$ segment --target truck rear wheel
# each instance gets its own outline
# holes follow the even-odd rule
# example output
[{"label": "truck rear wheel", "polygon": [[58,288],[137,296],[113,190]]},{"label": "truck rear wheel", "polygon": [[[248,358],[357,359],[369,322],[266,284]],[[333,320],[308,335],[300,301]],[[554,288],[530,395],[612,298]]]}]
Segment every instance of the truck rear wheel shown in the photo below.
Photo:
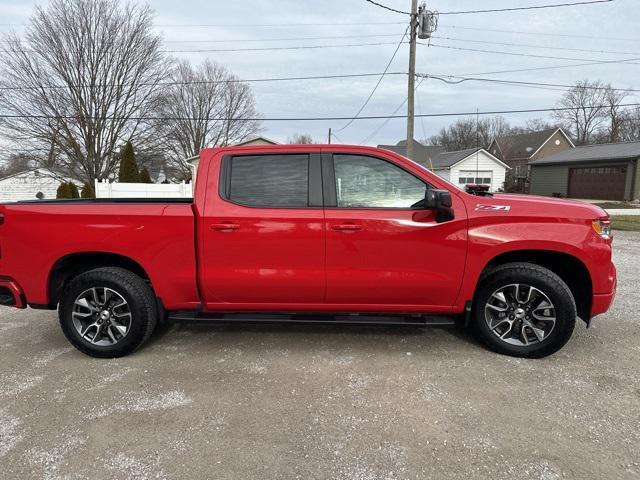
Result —
[{"label": "truck rear wheel", "polygon": [[96,269],[81,274],[71,280],[65,289],[59,307],[59,317],[62,330],[69,341],[79,350],[88,355],[101,358],[112,358],[124,356],[136,350],[148,339],[156,326],[158,314],[154,295],[150,287],[143,279],[131,272],[122,268],[109,267]]},{"label": "truck rear wheel", "polygon": [[473,304],[474,330],[478,337],[491,349],[499,353],[518,357],[539,358],[553,354],[565,345],[571,337],[576,322],[576,307],[574,298],[569,288],[560,277],[551,271],[538,265],[527,263],[510,263],[497,267],[482,277]]}]

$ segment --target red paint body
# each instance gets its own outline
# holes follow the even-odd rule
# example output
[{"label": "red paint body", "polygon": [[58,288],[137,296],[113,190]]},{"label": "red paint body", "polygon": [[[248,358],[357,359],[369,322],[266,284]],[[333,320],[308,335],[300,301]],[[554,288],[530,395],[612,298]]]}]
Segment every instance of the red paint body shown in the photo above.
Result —
[{"label": "red paint body", "polygon": [[[136,262],[147,274],[155,291],[167,310],[250,311],[461,313],[473,295],[482,270],[498,255],[521,250],[552,251],[571,255],[583,263],[589,273],[593,288],[591,315],[601,314],[609,308],[616,289],[616,272],[611,260],[611,241],[596,235],[591,221],[607,216],[602,209],[585,203],[539,197],[498,194],[490,198],[466,194],[410,160],[391,152],[368,147],[290,145],[212,148],[202,152],[193,205],[176,203],[10,204],[0,205],[4,223],[0,223],[0,286],[10,283],[12,290],[29,304],[50,305],[49,278],[56,263],[70,254],[100,252],[116,254]],[[221,162],[224,155],[335,152],[373,156],[390,161],[435,187],[451,192],[455,220],[437,224],[434,211],[405,209],[275,208],[249,208],[225,201],[218,192]]]}]

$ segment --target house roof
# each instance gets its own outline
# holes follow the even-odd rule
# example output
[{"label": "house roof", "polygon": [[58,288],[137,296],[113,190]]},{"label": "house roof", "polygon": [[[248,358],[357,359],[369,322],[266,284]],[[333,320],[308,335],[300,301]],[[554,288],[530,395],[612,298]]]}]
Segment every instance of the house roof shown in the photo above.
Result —
[{"label": "house roof", "polygon": [[25,170],[8,175],[1,177],[0,176],[0,181],[6,180],[23,174],[26,173],[33,171],[33,169],[27,169],[29,170]]},{"label": "house roof", "polygon": [[474,155],[478,152],[483,154],[489,157],[497,163],[509,170],[512,168],[483,148],[472,148],[468,149],[441,153],[434,158],[433,165],[434,170],[449,168]]},{"label": "house roof", "polygon": [[[24,170],[2,177],[0,177],[0,181],[2,181],[30,173],[34,173],[37,176],[39,176],[42,169],[35,168],[32,168]],[[44,171],[41,175],[47,177],[51,177],[52,175],[45,172]]]},{"label": "house roof", "polygon": [[73,182],[77,184],[82,185],[82,183],[75,179],[66,177],[61,174],[56,174],[55,172],[48,170],[44,168],[30,168],[13,174],[5,176],[0,178],[0,182],[13,178],[29,174],[33,174],[33,176],[41,178],[48,178],[61,181],[63,180]]},{"label": "house roof", "polygon": [[[435,162],[435,158],[440,154],[444,152],[445,148],[441,146],[428,146],[421,143],[414,139],[414,161],[428,168],[431,168],[431,163]],[[406,140],[401,140],[395,145],[378,145],[378,148],[389,150],[404,156],[407,156],[407,144]]]},{"label": "house roof", "polygon": [[640,158],[640,142],[622,142],[618,143],[601,144],[581,146],[559,152],[548,157],[530,163],[531,165],[546,164],[569,163],[587,162],[607,160],[616,160]]},{"label": "house roof", "polygon": [[452,166],[483,149],[480,148],[472,148],[468,149],[441,153],[435,157],[433,161],[433,165],[434,169],[443,168],[447,168]]},{"label": "house roof", "polygon": [[[439,146],[426,146],[414,140],[414,161],[427,168],[435,170],[449,168],[479,151],[487,155],[506,168],[510,170],[510,167],[483,148],[473,148],[456,151],[445,152],[445,147]],[[378,145],[378,148],[386,149],[402,155],[406,157],[406,141],[402,140],[395,145]]]},{"label": "house roof", "polygon": [[260,136],[255,136],[253,137],[247,138],[246,140],[235,145],[236,146],[240,146],[252,143],[258,141],[262,141],[269,144],[276,145],[279,143],[266,137]]},{"label": "house roof", "polygon": [[548,129],[534,132],[497,137],[493,140],[498,144],[503,156],[506,160],[528,158],[538,151],[546,141],[559,130],[566,136],[561,129],[555,127]]}]

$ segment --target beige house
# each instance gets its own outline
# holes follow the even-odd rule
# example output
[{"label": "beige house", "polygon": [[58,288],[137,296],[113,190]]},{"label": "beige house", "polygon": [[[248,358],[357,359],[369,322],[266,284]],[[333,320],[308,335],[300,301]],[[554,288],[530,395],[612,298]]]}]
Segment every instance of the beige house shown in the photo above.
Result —
[{"label": "beige house", "polygon": [[529,164],[568,149],[574,148],[574,144],[568,135],[560,128],[554,128],[534,132],[497,137],[492,141],[487,150],[494,156],[508,165],[511,169],[507,174],[505,187],[507,191],[513,191],[526,193],[529,188],[530,171]]},{"label": "beige house", "polygon": [[[279,143],[268,138],[261,136],[256,136],[235,145],[238,146],[265,145],[276,145]],[[192,172],[192,185],[195,185],[196,176],[200,160],[199,156],[188,158],[187,162],[191,164]]]}]

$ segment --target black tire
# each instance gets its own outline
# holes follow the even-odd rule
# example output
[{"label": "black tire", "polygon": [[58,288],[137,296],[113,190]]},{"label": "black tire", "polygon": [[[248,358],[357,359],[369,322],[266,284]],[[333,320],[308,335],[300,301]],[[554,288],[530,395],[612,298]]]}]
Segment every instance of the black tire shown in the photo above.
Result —
[{"label": "black tire", "polygon": [[[506,264],[497,267],[481,277],[473,304],[473,316],[472,327],[477,337],[490,349],[499,353],[511,356],[527,358],[542,358],[557,352],[569,341],[574,329],[577,315],[575,301],[571,291],[564,281],[557,275],[551,271],[538,265],[518,262]],[[493,293],[504,287],[513,284],[522,284],[534,287],[544,293],[552,303],[555,310],[555,324],[546,337],[530,345],[514,345],[500,339],[491,329],[485,317],[485,307]],[[532,330],[526,330],[532,334]]]},{"label": "black tire", "polygon": [[[108,267],[91,270],[83,273],[72,279],[65,288],[59,306],[59,318],[62,329],[69,342],[79,350],[88,355],[100,358],[112,358],[121,357],[133,352],[148,340],[157,324],[158,316],[155,297],[151,288],[143,279],[128,270],[114,267]],[[116,292],[127,302],[131,315],[127,333],[115,343],[111,345],[97,345],[82,336],[74,324],[72,316],[75,302],[79,295],[93,287],[111,289]]]}]

